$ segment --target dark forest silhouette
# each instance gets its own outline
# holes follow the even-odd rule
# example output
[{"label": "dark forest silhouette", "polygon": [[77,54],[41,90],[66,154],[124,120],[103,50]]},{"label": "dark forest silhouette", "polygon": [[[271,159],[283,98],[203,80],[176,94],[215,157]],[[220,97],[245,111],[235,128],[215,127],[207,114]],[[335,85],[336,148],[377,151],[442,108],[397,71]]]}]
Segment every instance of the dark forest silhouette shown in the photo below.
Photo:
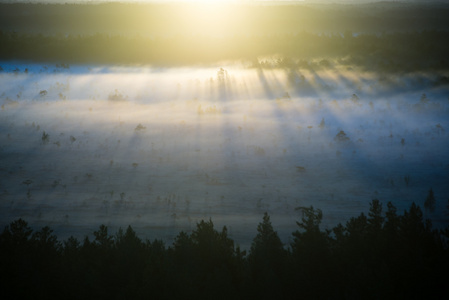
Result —
[{"label": "dark forest silhouette", "polygon": [[271,223],[269,215],[265,213],[248,252],[240,249],[228,235],[226,226],[218,231],[211,220],[199,222],[192,232],[180,232],[172,245],[166,246],[162,240],[141,240],[130,226],[111,235],[106,225],[101,225],[91,239],[86,236],[82,242],[72,237],[60,242],[48,226],[34,232],[23,219],[19,219],[6,226],[0,236],[1,297],[6,299],[8,294],[29,299],[92,299],[138,299],[142,298],[171,299],[188,298],[221,299],[426,299],[448,298],[449,294],[448,280],[449,260],[449,227],[444,230],[433,229],[430,220],[424,220],[420,207],[413,203],[402,215],[398,214],[395,207],[389,202],[385,212],[379,200],[371,200],[369,212],[350,219],[345,225],[339,224],[330,230],[321,230],[322,211],[309,206],[298,208],[302,214],[290,245],[283,245]]},{"label": "dark forest silhouette", "polygon": [[[339,64],[362,67],[370,70],[400,72],[423,70],[447,70],[449,66],[447,55],[449,51],[449,22],[447,17],[449,9],[447,5],[420,5],[385,3],[349,6],[333,5],[324,6],[302,5],[283,5],[275,6],[253,5],[237,5],[232,8],[232,16],[221,15],[218,8],[213,17],[196,13],[202,9],[193,5],[131,4],[115,3],[92,5],[75,5],[2,3],[0,10],[0,60],[29,60],[38,62],[116,64],[148,64],[169,66],[209,63],[225,60],[243,60],[253,62],[253,67],[284,67],[327,68],[331,66],[326,59],[337,60]],[[274,54],[279,59],[271,62],[260,59]]]},{"label": "dark forest silhouette", "polygon": [[[149,64],[170,66],[203,63],[211,63],[222,60],[245,60],[251,62],[251,67],[264,68],[282,68],[327,69],[332,68],[332,61],[350,67],[357,66],[367,70],[393,72],[408,72],[420,70],[447,70],[449,66],[447,55],[449,51],[449,32],[438,31],[384,34],[386,35],[365,34],[349,38],[335,34],[315,34],[303,32],[296,34],[282,34],[271,36],[233,36],[225,38],[194,36],[180,36],[169,38],[153,38],[135,37],[97,33],[92,35],[46,36],[35,34],[0,31],[0,60],[26,60],[38,62],[45,62],[125,64]],[[260,59],[256,57],[275,54],[280,57],[275,59]]]}]

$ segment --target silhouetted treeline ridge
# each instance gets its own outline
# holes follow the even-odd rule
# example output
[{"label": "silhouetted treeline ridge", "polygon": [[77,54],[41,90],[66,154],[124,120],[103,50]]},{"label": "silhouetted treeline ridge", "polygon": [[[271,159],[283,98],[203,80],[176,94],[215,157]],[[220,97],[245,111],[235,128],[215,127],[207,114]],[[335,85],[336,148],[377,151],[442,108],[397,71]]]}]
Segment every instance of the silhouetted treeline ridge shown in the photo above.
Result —
[{"label": "silhouetted treeline ridge", "polygon": [[381,35],[367,34],[355,36],[350,32],[343,34],[314,34],[305,32],[293,34],[254,36],[236,35],[230,37],[184,36],[161,37],[157,38],[100,34],[87,35],[49,36],[38,34],[21,34],[14,32],[0,32],[0,60],[26,60],[39,62],[117,64],[188,65],[206,63],[213,63],[225,60],[238,60],[251,61],[254,66],[260,67],[264,57],[278,57],[282,63],[274,64],[278,67],[302,67],[305,61],[320,60],[326,58],[350,66],[359,66],[366,69],[388,71],[445,70],[449,69],[449,32],[437,31],[427,31],[429,32],[395,33]]},{"label": "silhouetted treeline ridge", "polygon": [[390,202],[384,210],[379,200],[372,200],[367,216],[363,213],[331,229],[321,230],[322,211],[311,207],[301,207],[302,219],[297,222],[298,228],[293,234],[293,242],[289,245],[283,245],[271,223],[269,215],[265,213],[249,250],[243,252],[228,235],[226,227],[218,231],[211,220],[198,222],[193,232],[180,232],[172,245],[166,246],[162,240],[141,240],[130,225],[126,230],[119,229],[113,236],[103,224],[93,233],[93,239],[86,236],[82,242],[73,237],[60,242],[48,226],[34,232],[23,219],[19,219],[6,226],[0,236],[1,298],[6,299],[13,294],[15,298],[40,299],[124,299],[181,299],[387,299],[446,299],[449,295],[448,276],[449,264],[449,227],[444,230],[433,230],[430,221],[424,220],[422,210],[414,203],[401,216]]},{"label": "silhouetted treeline ridge", "polygon": [[248,60],[257,62],[260,57],[275,56],[294,61],[328,58],[340,59],[345,63],[383,71],[400,71],[430,69],[448,69],[449,35],[449,5],[442,3],[422,4],[412,3],[382,2],[356,5],[297,3],[289,5],[265,5],[242,1],[238,3],[208,5],[204,3],[157,3],[147,4],[139,3],[49,4],[0,3],[0,60],[29,60],[43,62],[72,63],[186,65],[217,62],[224,60]]}]

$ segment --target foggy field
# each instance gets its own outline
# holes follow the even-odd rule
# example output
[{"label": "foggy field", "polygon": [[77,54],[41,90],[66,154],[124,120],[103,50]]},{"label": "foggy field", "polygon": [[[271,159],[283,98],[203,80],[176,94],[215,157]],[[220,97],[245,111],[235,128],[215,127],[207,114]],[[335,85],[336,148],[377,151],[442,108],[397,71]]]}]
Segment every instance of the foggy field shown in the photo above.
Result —
[{"label": "foggy field", "polygon": [[211,218],[217,226],[227,225],[230,236],[242,246],[248,246],[264,213],[268,212],[283,242],[288,243],[301,215],[295,208],[312,205],[324,211],[323,227],[335,225],[368,210],[369,201],[376,198],[386,205],[389,200],[403,212],[413,201],[422,207],[430,188],[435,192],[436,211],[425,211],[425,217],[432,219],[435,226],[448,225],[449,173],[449,92],[444,71],[428,73],[419,72],[400,75],[380,74],[333,64],[333,69],[254,68],[239,64],[226,64],[209,67],[164,68],[16,63],[10,61],[0,63],[3,70],[0,74],[0,217],[2,227],[17,218],[23,218],[36,227],[48,225],[62,238],[90,234],[102,223],[114,229],[131,225],[141,237],[163,239],[170,243],[179,231],[193,229],[198,221]]},{"label": "foggy field", "polygon": [[86,0],[0,0],[0,231],[0,298],[49,299],[144,299],[417,299],[448,299],[449,239],[449,5],[448,1],[305,0],[301,1],[232,0]]}]

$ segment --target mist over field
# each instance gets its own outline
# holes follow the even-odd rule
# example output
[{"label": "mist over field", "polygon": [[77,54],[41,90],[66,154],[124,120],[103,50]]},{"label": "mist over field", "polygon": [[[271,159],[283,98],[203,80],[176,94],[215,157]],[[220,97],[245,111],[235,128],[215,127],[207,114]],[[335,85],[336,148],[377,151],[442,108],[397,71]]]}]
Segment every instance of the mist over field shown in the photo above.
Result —
[{"label": "mist over field", "polygon": [[228,5],[176,4],[134,4],[116,3],[89,5],[69,4],[1,4],[0,39],[5,47],[0,48],[0,175],[0,201],[2,226],[17,218],[25,218],[34,226],[51,225],[61,237],[87,235],[101,223],[116,228],[130,224],[143,236],[171,241],[180,230],[191,230],[199,220],[212,218],[218,225],[227,225],[231,236],[240,244],[248,246],[262,214],[268,211],[283,241],[287,246],[300,214],[297,208],[312,205],[324,211],[324,226],[333,226],[367,209],[370,200],[379,199],[383,204],[391,201],[400,209],[406,209],[413,201],[422,206],[430,189],[436,194],[436,208],[425,212],[437,227],[447,225],[447,203],[449,196],[448,125],[448,7],[441,3],[434,4],[374,3],[348,6],[335,4],[262,5],[234,2]]},{"label": "mist over field", "polygon": [[295,208],[313,205],[324,210],[324,225],[333,226],[367,209],[370,200],[392,201],[401,211],[414,202],[422,205],[431,187],[438,199],[436,210],[425,214],[437,225],[447,225],[446,197],[448,193],[448,115],[449,103],[447,85],[435,85],[440,75],[423,73],[386,77],[379,74],[342,69],[338,72],[325,70],[292,74],[281,69],[246,68],[239,65],[203,68],[170,68],[94,66],[72,66],[2,63],[1,84],[1,160],[2,222],[7,223],[19,217],[37,225],[49,224],[62,236],[88,234],[100,223],[115,228],[130,224],[143,236],[170,240],[181,230],[190,230],[202,219],[212,218],[217,225],[227,225],[233,238],[244,246],[251,239],[261,215],[268,211],[284,243],[288,243],[300,214]]},{"label": "mist over field", "polygon": [[50,1],[0,1],[0,227],[0,298],[47,299],[382,299],[447,299],[449,295],[449,90],[449,4],[445,1],[370,2],[366,1],[110,1]]}]

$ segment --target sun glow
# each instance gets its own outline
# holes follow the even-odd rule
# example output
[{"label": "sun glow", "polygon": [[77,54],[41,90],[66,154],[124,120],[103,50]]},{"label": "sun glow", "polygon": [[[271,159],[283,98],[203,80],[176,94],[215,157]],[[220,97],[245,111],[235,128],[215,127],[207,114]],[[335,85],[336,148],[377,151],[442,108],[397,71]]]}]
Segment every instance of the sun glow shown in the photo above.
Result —
[{"label": "sun glow", "polygon": [[235,34],[238,30],[237,25],[241,23],[242,16],[240,7],[235,5],[229,4],[224,1],[215,0],[216,1],[205,3],[197,3],[182,5],[176,7],[178,17],[177,21],[181,21],[185,31],[195,34],[205,34],[211,36],[215,36]]}]

